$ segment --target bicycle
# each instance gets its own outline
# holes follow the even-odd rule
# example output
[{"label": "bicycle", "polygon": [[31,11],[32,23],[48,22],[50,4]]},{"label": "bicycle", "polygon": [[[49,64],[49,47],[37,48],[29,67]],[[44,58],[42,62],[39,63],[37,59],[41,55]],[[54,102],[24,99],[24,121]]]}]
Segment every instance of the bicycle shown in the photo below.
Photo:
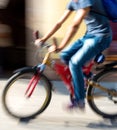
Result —
[{"label": "bicycle", "polygon": [[[32,119],[43,112],[48,106],[51,100],[53,87],[52,86],[52,82],[48,79],[44,73],[46,66],[50,67],[60,76],[62,80],[65,84],[69,92],[70,96],[70,100],[72,101],[74,96],[74,91],[72,83],[72,77],[70,73],[69,68],[65,65],[57,62],[53,59],[49,58],[51,57],[51,52],[47,52],[41,64],[37,64],[36,66],[30,67],[26,67],[16,70],[14,74],[8,80],[3,91],[2,99],[3,105],[7,113],[12,116],[19,119]],[[90,62],[88,66],[84,66],[83,69],[86,85],[87,85],[86,90],[86,98],[89,105],[93,111],[104,118],[116,118],[117,116],[117,82],[116,78],[117,76],[117,62],[113,62],[100,65],[96,65],[98,66],[94,68],[97,72],[97,74],[93,74],[91,71],[93,66],[95,66],[95,64],[100,64],[104,62],[104,56],[105,55],[102,54],[98,55]],[[57,39],[53,39],[53,43],[55,44]],[[113,110],[109,109],[109,106],[113,107]],[[47,47],[48,49],[48,45],[43,44],[45,45],[42,47]],[[100,105],[100,101],[104,103]],[[38,37],[37,35],[36,33],[36,37]],[[105,105],[105,107],[102,106]]]}]

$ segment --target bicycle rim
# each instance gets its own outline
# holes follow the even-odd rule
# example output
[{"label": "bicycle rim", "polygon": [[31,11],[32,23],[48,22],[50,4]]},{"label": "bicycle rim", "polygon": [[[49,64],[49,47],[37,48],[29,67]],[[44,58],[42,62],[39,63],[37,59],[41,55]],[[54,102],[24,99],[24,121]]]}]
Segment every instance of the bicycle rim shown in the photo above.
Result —
[{"label": "bicycle rim", "polygon": [[[108,93],[103,91],[98,88],[92,87],[94,86],[89,86],[88,91],[88,102],[92,109],[98,114],[104,117],[105,118],[112,118],[117,117],[117,96],[113,96],[112,96]],[[113,69],[105,71],[102,72],[97,75],[96,76],[94,79],[97,83],[106,88],[107,88],[112,91],[116,92],[116,95],[117,95],[117,69],[115,68],[113,68]]]},{"label": "bicycle rim", "polygon": [[48,81],[44,75],[41,75],[39,80],[31,96],[29,97],[28,98],[28,93],[26,93],[27,88],[29,85],[30,80],[31,82],[32,77],[34,77],[34,73],[32,72],[28,72],[24,73],[18,73],[13,76],[8,82],[4,90],[3,95],[3,102],[5,109],[8,113],[14,117],[19,118],[33,118],[37,115],[43,112],[49,104],[51,99],[51,87]]}]

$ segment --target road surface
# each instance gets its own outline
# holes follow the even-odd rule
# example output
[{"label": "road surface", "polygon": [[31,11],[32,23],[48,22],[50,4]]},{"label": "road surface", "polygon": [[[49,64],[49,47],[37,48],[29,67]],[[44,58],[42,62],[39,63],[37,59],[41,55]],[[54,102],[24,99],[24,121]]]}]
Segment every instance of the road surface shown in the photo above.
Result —
[{"label": "road surface", "polygon": [[106,120],[102,118],[93,112],[86,102],[86,109],[85,113],[82,112],[78,110],[75,110],[71,112],[66,111],[64,108],[64,107],[69,100],[68,94],[66,88],[65,88],[63,83],[57,81],[53,81],[54,86],[55,88],[55,92],[52,93],[52,98],[51,102],[49,106],[41,115],[37,116],[37,118],[32,120],[28,122],[19,122],[19,120],[15,119],[10,116],[6,114],[2,106],[1,95],[7,79],[0,79],[0,121],[0,130],[11,130],[9,129],[18,130],[49,130],[47,129],[54,130],[76,130],[80,129],[85,130],[116,130],[117,128],[117,123],[116,121],[112,123],[111,124],[110,120]]}]

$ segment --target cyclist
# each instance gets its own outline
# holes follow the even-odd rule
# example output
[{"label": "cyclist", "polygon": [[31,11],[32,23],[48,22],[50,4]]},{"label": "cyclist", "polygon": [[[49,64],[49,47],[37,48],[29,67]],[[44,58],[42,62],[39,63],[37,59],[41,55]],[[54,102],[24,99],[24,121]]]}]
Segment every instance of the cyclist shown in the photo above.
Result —
[{"label": "cyclist", "polygon": [[[55,33],[62,25],[72,13],[74,11],[76,11],[76,13],[73,20],[60,44],[57,48],[53,45],[49,48],[49,51],[57,51],[57,52],[61,51],[61,55],[60,53],[61,58],[69,67],[72,75],[74,88],[75,94],[74,100],[69,104],[68,108],[72,109],[77,107],[81,109],[85,109],[85,99],[84,82],[82,68],[83,65],[97,54],[109,47],[110,44],[112,39],[112,33],[109,22],[108,18],[106,17],[106,13],[102,4],[102,0],[70,0],[64,13],[60,19],[58,21],[46,35],[36,40],[35,43],[37,46],[41,43],[43,43]],[[80,25],[83,20],[85,21],[87,29],[85,35],[77,40],[73,42],[73,43],[66,47],[66,46],[77,32]]]}]

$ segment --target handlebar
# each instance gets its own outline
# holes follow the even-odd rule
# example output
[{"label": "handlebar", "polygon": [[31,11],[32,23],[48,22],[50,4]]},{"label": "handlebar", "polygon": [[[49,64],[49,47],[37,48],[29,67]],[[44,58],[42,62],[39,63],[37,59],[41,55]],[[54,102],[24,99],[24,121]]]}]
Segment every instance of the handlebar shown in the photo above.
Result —
[{"label": "handlebar", "polygon": [[[33,33],[33,37],[35,40],[39,38],[39,31],[38,30]],[[53,41],[52,44],[53,45],[57,48],[57,40],[54,36],[52,40]],[[44,47],[48,48],[52,45],[46,44],[45,46],[45,43],[41,43],[40,41],[40,46],[46,48]]]},{"label": "handlebar", "polygon": [[[45,55],[44,59],[43,60],[42,64],[49,64],[48,58],[49,59],[51,53],[53,53],[48,51]],[[39,46],[43,48],[49,48],[51,45],[46,43],[47,44],[43,43],[41,43],[41,41]],[[33,34],[33,37],[35,40],[39,38],[39,31],[35,31]],[[57,40],[54,36],[52,40],[52,45],[54,46],[57,48]]]}]

